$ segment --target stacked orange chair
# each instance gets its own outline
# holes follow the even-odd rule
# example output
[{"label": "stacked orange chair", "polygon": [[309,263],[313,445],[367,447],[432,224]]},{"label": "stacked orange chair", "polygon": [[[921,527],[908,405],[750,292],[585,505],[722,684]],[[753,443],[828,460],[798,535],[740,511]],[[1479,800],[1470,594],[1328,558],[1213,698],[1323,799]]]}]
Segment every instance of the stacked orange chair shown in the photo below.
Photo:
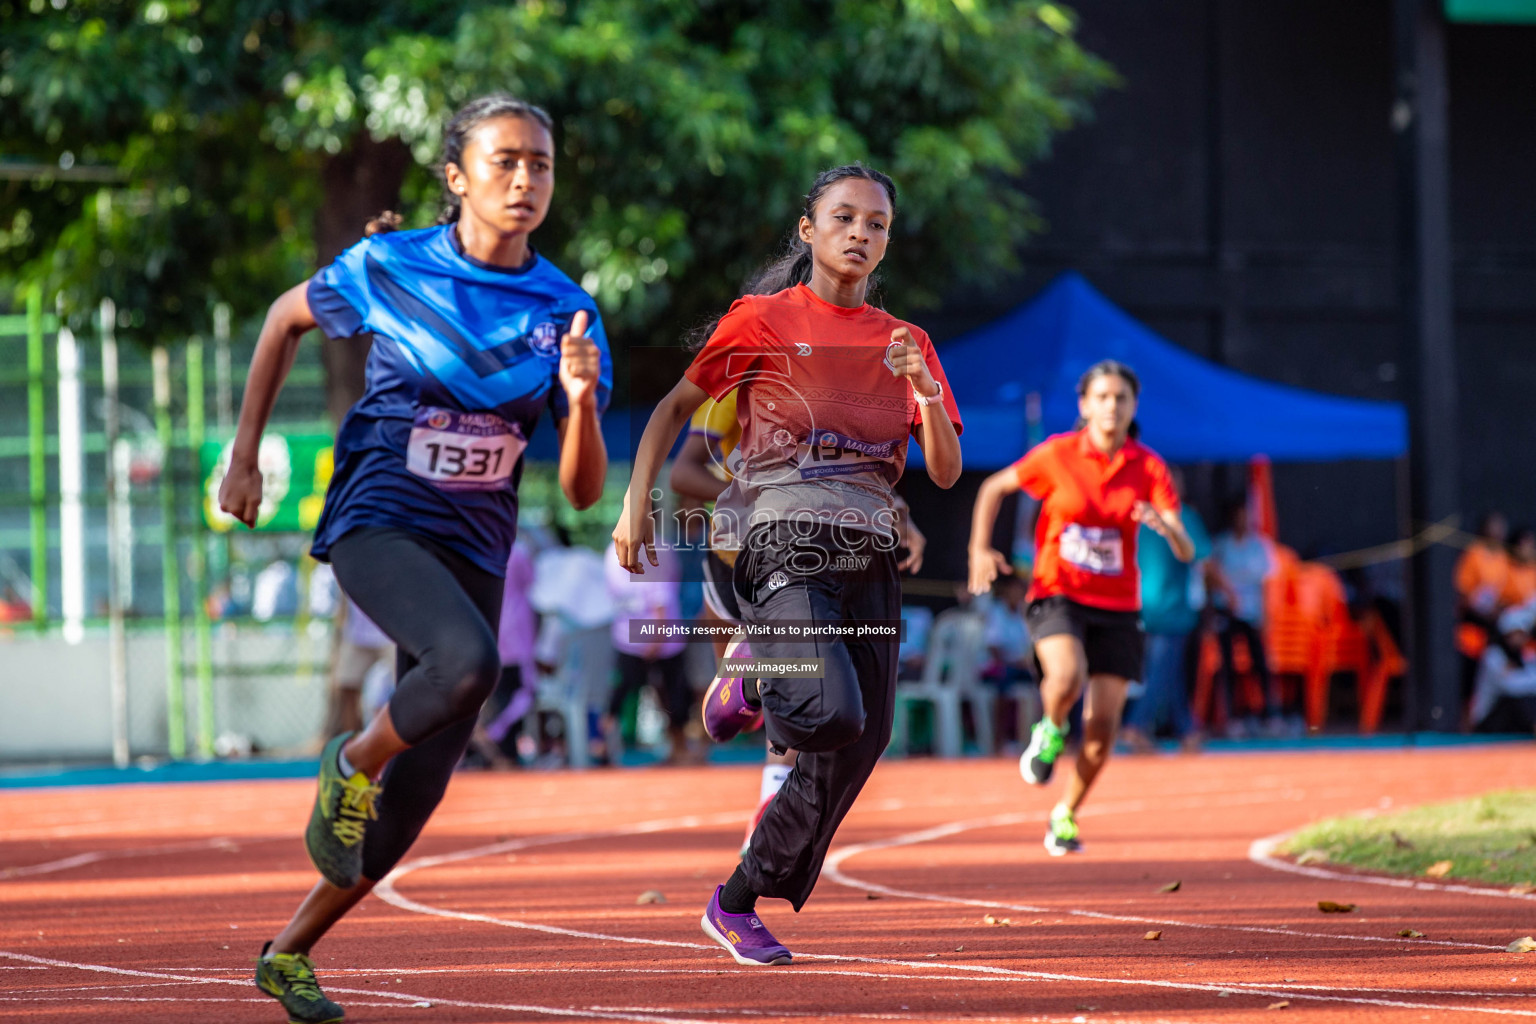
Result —
[{"label": "stacked orange chair", "polygon": [[[1356,676],[1359,710],[1359,729],[1366,735],[1378,730],[1389,682],[1404,673],[1408,664],[1381,618],[1373,609],[1356,622],[1350,614],[1342,581],[1334,570],[1325,565],[1300,561],[1293,549],[1275,545],[1275,570],[1265,583],[1266,623],[1264,634],[1272,674],[1301,678],[1306,721],[1310,729],[1320,730],[1326,721],[1332,678],[1336,672],[1349,672]],[[1198,721],[1209,722],[1215,674],[1220,670],[1220,651],[1215,636],[1205,633],[1199,645],[1193,708]],[[1235,667],[1251,707],[1262,707],[1263,696],[1250,672],[1248,653],[1240,643],[1234,650]]]}]

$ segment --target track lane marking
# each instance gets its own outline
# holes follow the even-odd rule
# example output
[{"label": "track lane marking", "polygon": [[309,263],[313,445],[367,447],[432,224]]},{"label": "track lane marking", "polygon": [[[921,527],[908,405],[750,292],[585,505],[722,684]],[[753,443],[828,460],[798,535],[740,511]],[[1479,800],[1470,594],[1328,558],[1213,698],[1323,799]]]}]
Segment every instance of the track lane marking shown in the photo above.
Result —
[{"label": "track lane marking", "polygon": [[[1047,820],[1047,815],[1037,812],[1018,812],[946,824],[883,839],[839,848],[827,857],[822,873],[830,880],[848,887],[887,896],[988,909],[1011,910],[1118,922],[1328,940],[1380,943],[1402,946],[1411,943],[1403,938],[1314,932],[1291,928],[1207,923],[1137,915],[1121,915],[1096,911],[956,897],[898,889],[854,878],[841,870],[844,861],[864,853],[923,843],[978,829],[994,828]],[[1102,805],[1095,809],[1094,816],[1153,810],[1179,810],[1179,801],[1127,801]],[[1430,945],[1483,950],[1502,950],[1504,946],[1445,940],[1411,939],[1413,945]],[[1193,809],[1206,809],[1214,805],[1208,801],[1183,801]],[[1265,800],[1236,800],[1222,805],[1231,807]]]},{"label": "track lane marking", "polygon": [[[914,961],[892,958],[822,953],[796,953],[797,959],[908,968],[915,971],[950,972],[950,980],[960,980],[954,975],[985,976],[1028,982],[1052,981],[1242,995],[1367,1006],[1525,1017],[1536,1017],[1536,1010],[1444,1004],[1329,994],[1249,985],[1087,976],[980,965]],[[425,915],[595,941],[719,952],[714,944],[614,935],[434,907],[403,896],[395,883],[416,871],[509,851],[526,842],[547,846],[562,839],[548,834],[403,862],[379,883],[373,893],[397,908]],[[702,815],[638,823],[607,830],[572,833],[568,842],[702,826],[723,817],[719,815]],[[951,824],[908,834],[924,836],[923,842],[950,833]],[[1138,801],[1123,804],[1122,814],[1132,803],[1149,810],[1152,802]],[[1329,939],[1351,938],[1332,934],[1320,936]],[[983,821],[1014,816],[1001,814]],[[1155,806],[1166,809],[1167,802],[1160,801]]]},{"label": "track lane marking", "polygon": [[1250,844],[1248,858],[1252,863],[1272,870],[1338,882],[1373,884],[1409,890],[1530,901],[1536,901],[1536,894],[1520,893],[1489,886],[1479,886],[1460,883],[1441,883],[1405,878],[1341,871],[1298,864],[1275,855],[1274,851],[1300,829],[1293,829],[1255,840]]},{"label": "track lane marking", "polygon": [[[647,1021],[659,1024],[709,1024],[696,1018],[677,1018],[581,1010],[524,1004],[479,1002],[432,996],[337,987],[328,990],[337,993],[392,1001],[381,1005],[422,1004],[469,1009],[483,1009],[535,1014],[556,1017],[609,1020]],[[53,967],[116,975],[200,984],[255,986],[251,980],[218,979],[73,962],[8,951],[0,950],[1,957]],[[83,1001],[99,1000],[103,997],[76,997]]]}]

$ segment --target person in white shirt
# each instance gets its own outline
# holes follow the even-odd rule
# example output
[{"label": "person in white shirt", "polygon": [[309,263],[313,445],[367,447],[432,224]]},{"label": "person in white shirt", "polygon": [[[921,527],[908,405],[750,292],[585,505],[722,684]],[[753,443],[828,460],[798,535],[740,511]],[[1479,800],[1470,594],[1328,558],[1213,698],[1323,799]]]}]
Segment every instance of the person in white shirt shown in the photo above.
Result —
[{"label": "person in white shirt", "polygon": [[[1216,679],[1230,715],[1233,708],[1235,670],[1233,657],[1234,639],[1242,638],[1249,652],[1253,670],[1258,676],[1265,695],[1267,717],[1273,726],[1279,726],[1281,713],[1278,690],[1268,665],[1261,633],[1264,621],[1263,583],[1273,570],[1273,557],[1267,541],[1249,529],[1246,501],[1237,501],[1229,509],[1229,530],[1217,536],[1212,543],[1210,560],[1218,571],[1213,574],[1212,605],[1216,612],[1216,627],[1223,663]],[[1229,732],[1240,735],[1257,727],[1256,719],[1241,727],[1235,720],[1229,721]]]}]

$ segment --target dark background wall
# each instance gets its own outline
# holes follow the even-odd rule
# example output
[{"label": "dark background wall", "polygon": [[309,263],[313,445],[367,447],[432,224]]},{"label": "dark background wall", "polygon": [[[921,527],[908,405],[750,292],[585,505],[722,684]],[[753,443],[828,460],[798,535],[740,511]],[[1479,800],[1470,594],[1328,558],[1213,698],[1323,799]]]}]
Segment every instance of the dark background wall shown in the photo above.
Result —
[{"label": "dark background wall", "polygon": [[[941,342],[1031,297],[1059,270],[1077,267],[1110,298],[1166,337],[1202,355],[1268,379],[1349,396],[1403,400],[1395,268],[1396,210],[1390,5],[1388,1],[1076,0],[1084,43],[1118,68],[1124,84],[1097,101],[1095,121],[1060,138],[1055,154],[1027,178],[1050,229],[1022,254],[1023,271],[1005,288],[955,298],[924,324]],[[1536,384],[1536,27],[1451,25],[1448,30],[1454,271],[1464,523],[1491,507],[1505,508],[1516,523],[1535,522]],[[1398,537],[1399,468],[1388,463],[1277,467],[1276,480],[1282,539],[1307,554],[1334,552]],[[971,479],[942,497],[917,480],[907,486],[918,516],[947,524],[978,483]],[[1195,500],[1208,514],[1242,485],[1237,468],[1197,467],[1190,473]],[[926,574],[959,579],[964,553],[941,540]]]}]

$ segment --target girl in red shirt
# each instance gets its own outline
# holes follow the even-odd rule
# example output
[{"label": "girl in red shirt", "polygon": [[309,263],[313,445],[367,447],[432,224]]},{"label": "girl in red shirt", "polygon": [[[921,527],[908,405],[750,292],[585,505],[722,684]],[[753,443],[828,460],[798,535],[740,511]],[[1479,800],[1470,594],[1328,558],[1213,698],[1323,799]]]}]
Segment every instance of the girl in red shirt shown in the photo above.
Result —
[{"label": "girl in red shirt", "polygon": [[738,551],[731,581],[755,658],[819,663],[805,678],[722,674],[703,700],[706,731],[719,742],[763,724],[776,751],[798,750],[794,767],[758,824],[738,868],[705,907],[701,929],[744,966],[789,963],[792,954],[769,933],[754,909],[759,896],[788,899],[797,911],[809,897],[834,834],[891,738],[899,635],[849,635],[878,623],[899,631],[898,520],[892,487],[905,467],[909,436],[923,447],[929,478],[946,489],[960,476],[959,418],[933,347],[923,331],[866,302],[870,276],[885,256],[896,188],[887,176],[855,164],[821,173],[807,196],[791,251],[723,315],[677,386],[657,406],[638,445],[623,514],[613,533],[618,561],[636,575],[657,567],[651,489],[677,434],[705,399],[737,394],[740,462],[713,512],[714,542]]},{"label": "girl in red shirt", "polygon": [[969,588],[973,594],[985,594],[999,573],[1012,572],[1006,558],[989,543],[1002,497],[1022,489],[1041,502],[1036,531],[1036,562],[1025,618],[1043,674],[1041,688],[1044,717],[1035,726],[1019,766],[1025,781],[1043,786],[1050,778],[1067,732],[1068,714],[1086,689],[1082,746],[1065,800],[1053,809],[1044,844],[1054,857],[1081,850],[1075,815],[1112,750],[1130,681],[1141,675],[1144,641],[1139,619],[1141,603],[1136,554],[1137,529],[1144,524],[1167,539],[1179,559],[1191,561],[1195,550],[1181,523],[1178,497],[1166,466],[1158,455],[1134,439],[1139,380],[1129,367],[1108,359],[1091,367],[1078,383],[1080,422],[1077,430],[1048,438],[1012,466],[993,474],[982,484],[974,510],[969,559]]}]

